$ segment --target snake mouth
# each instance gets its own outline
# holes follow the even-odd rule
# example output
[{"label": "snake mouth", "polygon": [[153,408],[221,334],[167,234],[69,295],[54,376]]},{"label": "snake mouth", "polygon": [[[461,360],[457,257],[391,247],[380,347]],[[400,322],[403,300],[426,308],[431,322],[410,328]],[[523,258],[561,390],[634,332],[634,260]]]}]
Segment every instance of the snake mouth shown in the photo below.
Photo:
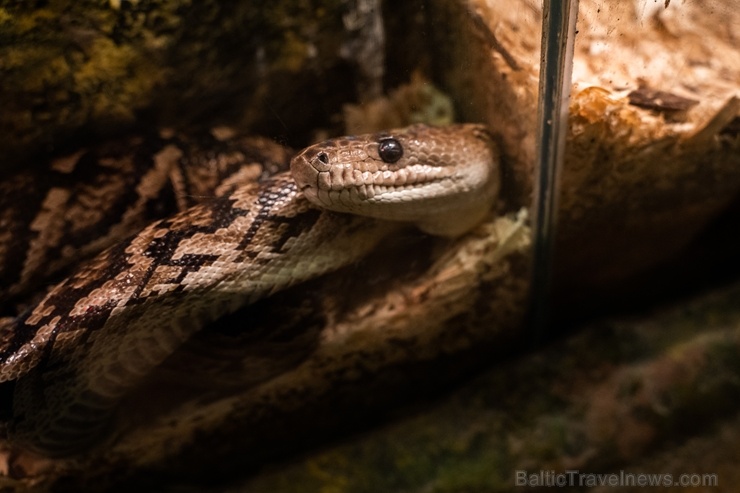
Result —
[{"label": "snake mouth", "polygon": [[420,209],[426,203],[445,200],[449,202],[449,196],[459,194],[460,189],[464,187],[459,180],[452,176],[430,178],[402,185],[390,183],[354,184],[329,189],[313,187],[305,187],[302,191],[309,199],[313,199],[328,209],[344,212],[359,212],[363,210],[367,212],[375,207],[383,209],[396,208]]},{"label": "snake mouth", "polygon": [[377,197],[379,198],[385,195],[394,194],[410,194],[416,197],[423,197],[425,194],[424,190],[428,187],[433,187],[436,185],[454,181],[452,177],[438,178],[428,179],[411,183],[407,183],[402,185],[381,183],[377,184],[368,184],[356,185],[345,188],[351,194],[356,193],[362,200],[372,201]]},{"label": "snake mouth", "polygon": [[317,172],[315,178],[315,185],[318,190],[323,191],[357,190],[362,199],[372,198],[376,195],[390,192],[421,189],[432,184],[447,180],[454,180],[455,176],[442,168],[425,165],[414,165],[395,170],[363,171],[346,167],[336,167],[330,170]]}]

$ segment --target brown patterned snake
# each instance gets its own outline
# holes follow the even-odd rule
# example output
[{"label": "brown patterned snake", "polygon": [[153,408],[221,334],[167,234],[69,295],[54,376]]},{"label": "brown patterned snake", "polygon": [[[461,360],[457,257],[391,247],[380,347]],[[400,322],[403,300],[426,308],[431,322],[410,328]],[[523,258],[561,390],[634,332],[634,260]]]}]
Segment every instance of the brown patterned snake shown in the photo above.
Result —
[{"label": "brown patterned snake", "polygon": [[[338,138],[308,147],[291,160],[292,175],[283,172],[261,183],[242,184],[226,194],[149,225],[139,233],[108,248],[48,291],[43,299],[0,328],[0,409],[8,438],[21,447],[53,457],[79,452],[97,441],[111,412],[123,396],[197,331],[210,321],[287,287],[347,265],[370,251],[383,237],[406,221],[433,235],[458,236],[476,225],[488,212],[499,188],[498,157],[487,130],[475,124],[439,128],[417,125],[405,129],[364,136]],[[41,231],[35,241],[62,241],[50,233],[46,239]],[[147,194],[146,186],[138,186],[137,198]]]}]

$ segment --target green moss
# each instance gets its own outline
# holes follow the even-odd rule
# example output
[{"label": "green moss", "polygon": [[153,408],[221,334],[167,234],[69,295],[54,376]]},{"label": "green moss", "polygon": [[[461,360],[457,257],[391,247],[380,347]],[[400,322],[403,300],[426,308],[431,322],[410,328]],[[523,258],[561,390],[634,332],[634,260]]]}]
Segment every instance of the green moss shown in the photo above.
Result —
[{"label": "green moss", "polygon": [[78,68],[74,74],[74,84],[79,94],[83,94],[90,103],[89,116],[95,120],[109,119],[118,120],[132,120],[135,115],[134,111],[147,105],[150,101],[153,87],[164,79],[164,71],[142,57],[140,52],[127,45],[119,46],[105,38],[100,38],[93,43],[87,56],[79,61]]},{"label": "green moss", "polygon": [[4,29],[11,22],[13,18],[11,14],[6,10],[8,9],[2,8],[0,6],[0,24]]},{"label": "green moss", "polygon": [[269,133],[290,128],[293,135],[307,134],[318,125],[330,121],[332,111],[339,113],[342,104],[355,92],[347,77],[331,75],[341,66],[340,47],[347,34],[342,25],[343,2],[337,1],[282,0],[275,2],[239,2],[152,0],[132,2],[105,2],[53,0],[37,8],[30,2],[20,2],[0,9],[0,69],[2,76],[0,99],[10,102],[0,116],[0,150],[6,157],[5,166],[44,145],[58,142],[79,130],[114,128],[134,124],[138,113],[147,111],[148,120],[175,127],[195,125],[235,124]]}]

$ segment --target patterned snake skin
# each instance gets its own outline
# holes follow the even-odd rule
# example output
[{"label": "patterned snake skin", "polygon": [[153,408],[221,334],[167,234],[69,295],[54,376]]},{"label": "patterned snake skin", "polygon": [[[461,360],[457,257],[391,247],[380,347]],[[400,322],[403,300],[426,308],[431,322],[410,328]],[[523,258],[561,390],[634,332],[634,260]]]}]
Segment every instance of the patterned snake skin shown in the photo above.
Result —
[{"label": "patterned snake skin", "polygon": [[[19,447],[49,456],[67,456],[84,450],[103,437],[108,419],[120,400],[181,345],[211,321],[280,290],[337,269],[369,253],[379,241],[404,223],[412,223],[432,235],[458,236],[476,225],[490,209],[499,187],[498,155],[487,131],[477,124],[438,128],[418,125],[377,134],[333,139],[307,148],[291,160],[291,173],[284,172],[254,183],[255,175],[226,183],[208,200],[151,224],[130,238],[114,244],[47,291],[43,297],[0,327],[0,416],[8,439]],[[38,277],[37,269],[56,270],[61,260],[97,241],[88,232],[101,217],[100,201],[121,201],[118,222],[107,228],[108,234],[133,220],[155,207],[167,178],[172,179],[171,162],[182,162],[181,150],[162,144],[152,150],[129,143],[130,154],[149,153],[151,166],[139,170],[134,159],[108,160],[124,170],[115,181],[98,178],[80,187],[68,175],[85,171],[59,160],[52,172],[65,175],[65,180],[49,188],[33,214],[18,213],[1,218],[7,238],[0,238],[0,257],[3,279],[12,279],[5,288],[6,297],[19,294]],[[57,225],[50,218],[68,203],[84,211],[85,226]],[[10,241],[23,227],[32,232],[27,242]],[[175,186],[174,201],[195,192]],[[127,181],[139,183],[133,192],[124,188]]]}]

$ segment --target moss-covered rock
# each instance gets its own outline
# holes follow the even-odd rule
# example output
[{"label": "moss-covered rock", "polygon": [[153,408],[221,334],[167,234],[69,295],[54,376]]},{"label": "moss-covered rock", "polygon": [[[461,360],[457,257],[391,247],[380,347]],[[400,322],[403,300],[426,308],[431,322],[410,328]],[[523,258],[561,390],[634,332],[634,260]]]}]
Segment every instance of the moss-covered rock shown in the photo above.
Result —
[{"label": "moss-covered rock", "polygon": [[[268,134],[286,136],[293,142],[304,143],[313,128],[330,124],[330,115],[341,112],[341,104],[357,98],[356,84],[378,88],[382,76],[382,38],[374,39],[362,30],[371,25],[376,12],[364,13],[358,28],[347,28],[345,18],[355,13],[348,2],[340,0],[285,0],[274,2],[184,2],[164,0],[99,2],[58,0],[47,2],[4,2],[0,3],[0,97],[4,105],[0,118],[0,153],[6,156],[5,167],[35,152],[60,146],[74,147],[67,139],[109,134],[124,127],[149,124],[183,127],[200,124],[235,123],[246,129],[256,129]],[[357,68],[367,65],[358,57],[358,44],[368,50],[374,46],[381,59],[381,70],[376,74]]]},{"label": "moss-covered rock", "polygon": [[[733,491],[736,477],[738,422],[736,415],[740,386],[740,314],[737,303],[740,285],[636,320],[599,321],[568,341],[492,369],[451,396],[445,402],[392,425],[300,459],[274,473],[269,472],[224,491],[255,492],[331,491],[336,492],[519,492],[526,486],[537,488],[572,470],[581,474],[565,491],[590,491],[588,474],[671,474],[677,481],[681,474],[700,474],[722,486],[716,491]],[[529,483],[517,484],[517,472],[524,473]],[[616,491],[633,491],[625,484]]]}]

